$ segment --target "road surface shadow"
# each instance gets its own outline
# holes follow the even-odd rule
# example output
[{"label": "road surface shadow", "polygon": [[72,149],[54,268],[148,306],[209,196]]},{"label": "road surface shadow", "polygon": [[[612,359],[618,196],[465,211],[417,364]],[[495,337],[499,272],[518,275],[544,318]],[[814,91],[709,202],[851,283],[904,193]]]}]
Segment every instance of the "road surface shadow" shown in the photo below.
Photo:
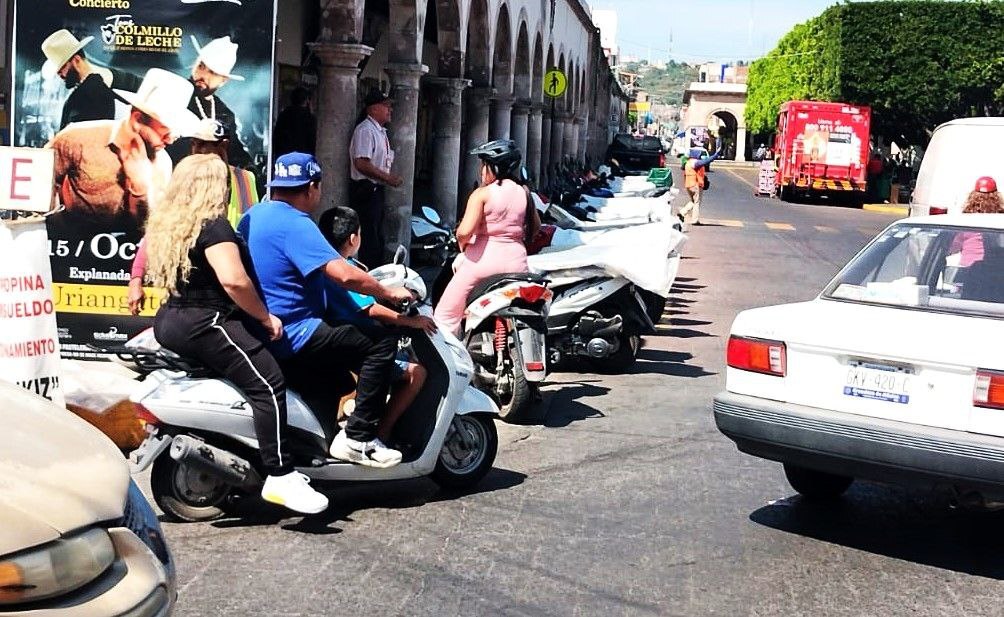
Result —
[{"label": "road surface shadow", "polygon": [[1004,538],[1000,533],[1004,520],[1004,512],[979,512],[951,509],[945,496],[922,489],[910,489],[857,482],[842,499],[826,503],[813,502],[796,495],[760,508],[750,515],[750,520],[770,528],[879,555],[958,572],[1002,580],[1004,576],[1004,561],[1000,557],[1004,549]]},{"label": "road surface shadow", "polygon": [[716,335],[688,328],[660,327],[654,336],[661,337],[668,337],[685,339],[694,338],[711,338],[716,337]]},{"label": "road surface shadow", "polygon": [[677,318],[671,318],[669,323],[674,326],[682,327],[685,326],[692,326],[690,327],[699,326],[712,325],[714,322],[706,321],[696,320]]},{"label": "road surface shadow", "polygon": [[698,378],[716,375],[716,373],[706,371],[703,367],[685,363],[693,359],[693,355],[689,353],[658,350],[645,348],[639,351],[637,362],[624,374],[633,375],[660,375],[687,378]]},{"label": "road surface shadow", "polygon": [[354,522],[352,516],[355,512],[372,509],[404,509],[421,507],[429,503],[458,499],[467,496],[506,490],[522,484],[526,478],[526,474],[504,469],[494,468],[475,486],[463,491],[443,489],[427,478],[380,482],[352,483],[316,483],[312,485],[329,497],[330,503],[328,510],[316,515],[303,516],[265,502],[256,497],[243,500],[233,511],[230,517],[213,522],[212,527],[223,529],[281,525],[285,530],[315,535],[331,535],[342,533],[344,529],[334,524]]},{"label": "road surface shadow", "polygon": [[583,420],[603,418],[605,414],[584,402],[583,399],[601,397],[610,392],[609,388],[589,382],[582,381],[557,384],[558,388],[552,391],[543,393],[544,399],[535,409],[533,417],[519,423],[523,425],[538,426],[549,428],[562,428]]}]

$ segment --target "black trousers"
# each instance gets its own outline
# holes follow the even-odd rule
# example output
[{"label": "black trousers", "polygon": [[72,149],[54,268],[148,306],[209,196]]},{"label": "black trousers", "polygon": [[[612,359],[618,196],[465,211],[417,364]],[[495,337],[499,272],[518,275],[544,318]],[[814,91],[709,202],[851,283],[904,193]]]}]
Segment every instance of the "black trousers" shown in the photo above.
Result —
[{"label": "black trousers", "polygon": [[255,430],[265,473],[272,475],[285,475],[293,470],[293,458],[288,446],[287,427],[286,385],[278,363],[261,341],[250,331],[242,311],[222,311],[201,307],[178,307],[167,304],[159,310],[154,323],[155,336],[160,344],[180,355],[197,360],[221,375],[242,392],[252,408]]},{"label": "black trousers", "polygon": [[349,438],[360,441],[369,441],[375,438],[379,423],[384,413],[397,349],[397,337],[383,327],[363,328],[350,324],[334,325],[322,323],[304,346],[291,358],[282,361],[282,367],[291,387],[318,413],[336,413],[339,400],[347,391],[342,380],[349,369],[359,375],[356,389],[355,410],[347,421],[346,434]]},{"label": "black trousers", "polygon": [[385,241],[384,228],[386,201],[384,186],[368,181],[351,181],[349,195],[350,206],[359,216],[361,228],[361,245],[359,253],[359,260],[369,268],[374,268],[385,264]]}]

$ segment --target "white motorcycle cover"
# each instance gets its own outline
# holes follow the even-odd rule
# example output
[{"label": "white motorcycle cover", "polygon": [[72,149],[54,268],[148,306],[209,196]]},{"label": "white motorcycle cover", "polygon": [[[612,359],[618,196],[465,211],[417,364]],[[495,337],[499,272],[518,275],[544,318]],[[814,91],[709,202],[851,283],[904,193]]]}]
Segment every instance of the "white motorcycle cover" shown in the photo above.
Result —
[{"label": "white motorcycle cover", "polygon": [[569,231],[568,239],[563,236],[558,240],[562,244],[582,243],[566,250],[555,250],[554,246],[537,255],[530,256],[528,260],[530,270],[541,274],[584,267],[600,267],[611,275],[625,278],[641,288],[665,297],[669,295],[677,274],[680,259],[679,254],[688,237],[665,223],[652,223],[607,231],[587,232]]},{"label": "white motorcycle cover", "polygon": [[654,198],[634,197],[628,197],[607,199],[584,196],[580,205],[597,211],[588,215],[589,220],[600,221],[618,220],[627,218],[646,217],[651,221],[658,221],[669,220],[672,211],[666,196]]},{"label": "white motorcycle cover", "polygon": [[612,192],[629,194],[632,193],[638,193],[657,188],[655,184],[648,181],[646,176],[629,176],[627,177],[618,177],[612,178],[609,182],[609,187]]}]

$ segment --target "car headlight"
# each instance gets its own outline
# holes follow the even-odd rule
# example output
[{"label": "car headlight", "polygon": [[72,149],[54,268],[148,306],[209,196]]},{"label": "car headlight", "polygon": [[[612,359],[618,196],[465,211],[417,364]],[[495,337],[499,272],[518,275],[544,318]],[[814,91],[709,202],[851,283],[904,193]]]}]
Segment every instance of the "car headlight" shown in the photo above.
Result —
[{"label": "car headlight", "polygon": [[116,557],[111,538],[106,530],[94,528],[78,534],[58,540],[17,555],[0,558],[0,606],[45,600],[71,592],[96,579],[112,565]]},{"label": "car headlight", "polygon": [[163,534],[158,518],[147,500],[135,482],[131,480],[123,516],[121,520],[117,521],[116,526],[127,528],[135,534],[154,554],[173,577],[174,564]]}]

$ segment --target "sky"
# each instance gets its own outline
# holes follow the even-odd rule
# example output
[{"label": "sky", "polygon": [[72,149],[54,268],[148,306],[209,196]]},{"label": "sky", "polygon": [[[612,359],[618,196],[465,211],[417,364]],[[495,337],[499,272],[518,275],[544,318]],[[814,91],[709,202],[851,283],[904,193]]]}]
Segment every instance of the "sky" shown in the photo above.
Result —
[{"label": "sky", "polygon": [[818,15],[826,8],[839,2],[832,0],[587,0],[593,9],[612,9],[618,12],[618,39],[622,55],[631,55],[654,61],[672,59],[685,62],[740,60],[759,57],[773,49],[779,39],[795,25]]}]

